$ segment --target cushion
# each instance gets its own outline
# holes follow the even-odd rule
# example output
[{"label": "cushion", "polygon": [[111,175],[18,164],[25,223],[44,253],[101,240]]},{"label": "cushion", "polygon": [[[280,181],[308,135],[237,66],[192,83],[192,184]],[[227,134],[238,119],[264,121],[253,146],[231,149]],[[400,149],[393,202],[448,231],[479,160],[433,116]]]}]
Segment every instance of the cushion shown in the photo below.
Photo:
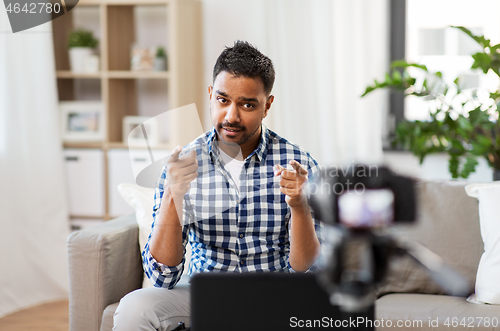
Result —
[{"label": "cushion", "polygon": [[[130,183],[123,183],[118,186],[118,190],[123,198],[129,205],[135,209],[137,222],[139,227],[139,243],[142,251],[147,243],[153,221],[152,213],[154,205],[154,189],[150,188],[146,188]],[[186,245],[186,261],[190,261],[191,251],[190,245]],[[153,285],[145,275],[143,283],[143,287],[152,287]],[[188,273],[188,268],[184,267],[183,276]]]},{"label": "cushion", "polygon": [[497,285],[500,278],[500,210],[498,206],[500,202],[500,182],[491,182],[493,183],[473,184],[466,186],[466,191],[469,196],[479,199],[479,208],[480,228],[481,234],[484,244],[484,252],[481,257],[477,273],[475,288],[475,293],[469,299],[470,302],[495,304],[500,304],[500,287]]},{"label": "cushion", "polygon": [[[390,331],[399,330],[404,331],[443,330],[458,330],[463,331],[467,330],[482,331],[498,330],[500,311],[500,306],[490,305],[472,305],[462,298],[453,296],[443,295],[409,294],[400,293],[387,295],[377,300],[375,304],[375,317],[379,322],[383,319],[385,323],[381,323],[381,327],[376,328],[377,331]],[[401,327],[398,327],[398,322]]]},{"label": "cushion", "polygon": [[100,331],[111,331],[113,328],[113,322],[114,314],[117,308],[119,303],[117,302],[112,304],[111,304],[106,307],[103,313]]},{"label": "cushion", "polygon": [[[407,225],[395,225],[387,229],[388,234],[407,237],[420,243],[442,257],[446,264],[460,273],[470,282],[471,288],[475,281],[477,268],[483,249],[479,226],[479,218],[477,208],[477,200],[468,196],[463,188],[469,183],[461,181],[421,181],[416,184],[418,209],[416,223]],[[389,293],[409,293],[444,294],[443,290],[431,280],[424,269],[409,258],[395,257],[389,261],[388,274],[386,280],[377,290],[379,296]]]}]

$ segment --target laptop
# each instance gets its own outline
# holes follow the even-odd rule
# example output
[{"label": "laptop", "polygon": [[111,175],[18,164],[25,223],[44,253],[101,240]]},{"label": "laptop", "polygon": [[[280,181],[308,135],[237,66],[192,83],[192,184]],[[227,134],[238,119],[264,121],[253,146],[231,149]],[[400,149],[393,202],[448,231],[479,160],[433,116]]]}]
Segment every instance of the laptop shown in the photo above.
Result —
[{"label": "laptop", "polygon": [[[283,330],[337,328],[344,330],[350,330],[353,325],[352,321],[360,317],[373,319],[374,312],[373,308],[363,315],[341,312],[339,308],[330,304],[328,294],[317,284],[315,275],[311,273],[296,273],[268,272],[266,273],[200,273],[193,276],[191,280],[191,331],[209,331],[224,330],[252,331]],[[374,330],[374,328],[365,328],[361,323],[351,330]]]}]

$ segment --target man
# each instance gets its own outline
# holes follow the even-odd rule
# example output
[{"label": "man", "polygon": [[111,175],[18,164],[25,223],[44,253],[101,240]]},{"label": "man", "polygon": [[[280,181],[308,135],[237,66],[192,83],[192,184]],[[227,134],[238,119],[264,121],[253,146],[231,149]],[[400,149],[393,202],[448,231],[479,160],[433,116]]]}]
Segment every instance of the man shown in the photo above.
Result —
[{"label": "man", "polygon": [[307,271],[318,258],[320,250],[320,225],[312,216],[304,192],[308,176],[319,169],[317,162],[306,152],[262,125],[274,100],[271,94],[275,73],[271,60],[246,42],[237,41],[232,48],[226,48],[217,59],[213,74],[213,85],[208,88],[213,129],[183,148],[177,146],[163,168],[155,193],[154,222],[149,240],[143,252],[143,264],[147,275],[156,287],[135,291],[123,298],[115,315],[115,330],[168,330],[180,320],[189,321],[189,287],[176,286],[186,264],[185,247],[189,243],[192,247],[189,273],[212,271],[222,272],[271,271]]}]

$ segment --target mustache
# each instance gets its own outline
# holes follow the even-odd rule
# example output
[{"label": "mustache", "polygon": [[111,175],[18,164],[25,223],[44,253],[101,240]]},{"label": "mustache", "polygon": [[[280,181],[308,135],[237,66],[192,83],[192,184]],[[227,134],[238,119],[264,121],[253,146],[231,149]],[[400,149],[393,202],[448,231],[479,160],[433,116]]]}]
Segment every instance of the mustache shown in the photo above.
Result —
[{"label": "mustache", "polygon": [[244,130],[245,128],[245,127],[238,124],[232,124],[226,121],[220,124],[219,123],[219,128],[229,128],[233,129]]}]

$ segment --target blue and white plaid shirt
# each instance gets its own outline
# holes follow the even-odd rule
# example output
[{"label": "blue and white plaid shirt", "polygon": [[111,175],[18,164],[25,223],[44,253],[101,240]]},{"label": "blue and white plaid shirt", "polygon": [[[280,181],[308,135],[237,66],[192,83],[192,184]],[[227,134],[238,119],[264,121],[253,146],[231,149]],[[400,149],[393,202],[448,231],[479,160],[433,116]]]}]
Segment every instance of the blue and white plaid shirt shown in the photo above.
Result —
[{"label": "blue and white plaid shirt", "polygon": [[[240,176],[240,188],[239,193],[234,182],[219,156],[215,128],[204,134],[185,147],[181,154],[188,153],[193,150],[197,151],[198,177],[191,184],[190,188],[184,199],[183,214],[183,245],[191,243],[192,253],[189,269],[189,275],[199,272],[214,271],[230,271],[234,272],[257,271],[291,271],[289,263],[290,241],[289,227],[290,219],[290,209],[285,200],[285,195],[280,192],[280,177],[274,175],[273,166],[279,164],[286,168],[292,159],[297,161],[307,169],[309,178],[319,170],[318,164],[307,152],[263,126],[261,139],[257,148],[245,160]],[[156,287],[173,288],[179,280],[184,268],[185,257],[178,266],[167,266],[159,262],[150,254],[149,240],[142,253],[144,270],[149,278]],[[155,190],[155,203],[153,214],[155,221],[158,216],[167,174],[164,165]],[[321,225],[313,216],[317,236],[322,243]]]}]

